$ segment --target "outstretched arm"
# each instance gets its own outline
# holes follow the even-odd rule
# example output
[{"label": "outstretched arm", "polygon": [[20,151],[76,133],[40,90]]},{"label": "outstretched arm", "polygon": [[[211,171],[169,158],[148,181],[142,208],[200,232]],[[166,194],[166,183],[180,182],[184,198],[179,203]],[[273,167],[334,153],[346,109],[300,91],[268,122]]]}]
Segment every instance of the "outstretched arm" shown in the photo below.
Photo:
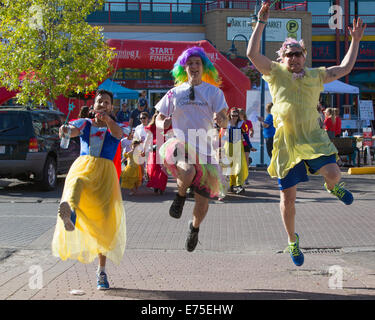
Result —
[{"label": "outstretched arm", "polygon": [[263,31],[266,25],[266,23],[269,17],[269,3],[263,3],[261,8],[258,14],[258,21],[249,41],[247,52],[247,56],[251,61],[260,73],[267,75],[271,72],[271,65],[272,61],[268,58],[260,53],[260,44],[262,36]]},{"label": "outstretched arm", "polygon": [[362,38],[367,24],[363,25],[363,22],[361,18],[358,18],[358,20],[353,19],[353,28],[348,27],[352,40],[349,49],[344,58],[339,66],[334,66],[327,68],[326,76],[323,83],[328,83],[332,81],[336,80],[350,73],[354,65],[357,58],[359,47],[360,41]]}]

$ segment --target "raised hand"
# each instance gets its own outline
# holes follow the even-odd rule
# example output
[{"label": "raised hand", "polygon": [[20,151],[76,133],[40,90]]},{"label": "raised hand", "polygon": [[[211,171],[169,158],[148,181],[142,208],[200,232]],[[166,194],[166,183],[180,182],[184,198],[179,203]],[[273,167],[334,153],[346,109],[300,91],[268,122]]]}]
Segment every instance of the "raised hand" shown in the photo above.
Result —
[{"label": "raised hand", "polygon": [[267,22],[268,19],[270,14],[270,3],[268,2],[263,2],[261,8],[258,13],[258,20],[262,21]]},{"label": "raised hand", "polygon": [[352,29],[349,25],[348,28],[348,29],[353,40],[356,41],[360,41],[362,38],[367,25],[368,24],[363,24],[363,22],[361,18],[358,18],[357,22],[356,19],[353,19],[353,27]]}]

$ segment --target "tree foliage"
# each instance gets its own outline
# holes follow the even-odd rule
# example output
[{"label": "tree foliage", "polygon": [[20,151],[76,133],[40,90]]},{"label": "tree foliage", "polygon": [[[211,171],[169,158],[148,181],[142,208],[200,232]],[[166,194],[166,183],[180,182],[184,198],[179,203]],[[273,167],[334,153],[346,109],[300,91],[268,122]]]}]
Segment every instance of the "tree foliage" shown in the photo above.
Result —
[{"label": "tree foliage", "polygon": [[103,80],[110,73],[110,61],[114,58],[115,52],[107,46],[102,31],[99,27],[89,25],[85,20],[90,13],[102,8],[104,0],[6,0],[1,2],[0,11],[0,35],[2,39],[0,43],[0,86],[4,86],[9,90],[18,90],[17,99],[19,103],[25,104],[29,102],[46,105],[47,101],[52,102],[61,94],[67,96],[73,93],[80,93],[95,90],[99,81]]}]

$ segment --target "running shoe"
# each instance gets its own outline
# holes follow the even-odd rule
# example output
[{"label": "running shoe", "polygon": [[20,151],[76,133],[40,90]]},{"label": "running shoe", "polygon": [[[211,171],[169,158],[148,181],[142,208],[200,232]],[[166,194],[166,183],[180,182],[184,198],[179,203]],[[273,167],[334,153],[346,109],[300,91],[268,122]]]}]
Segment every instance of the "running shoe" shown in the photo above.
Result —
[{"label": "running shoe", "polygon": [[299,237],[297,233],[295,233],[296,237],[296,241],[293,243],[289,243],[287,249],[285,250],[288,250],[292,259],[292,260],[296,266],[302,266],[304,262],[304,256],[299,247]]},{"label": "running shoe", "polygon": [[236,192],[235,193],[239,195],[240,194],[244,194],[245,192],[245,188],[244,190],[243,186],[239,185],[241,186],[238,186]]},{"label": "running shoe", "polygon": [[108,282],[106,273],[102,271],[100,274],[97,274],[97,289],[100,290],[108,290],[110,287]]},{"label": "running shoe", "polygon": [[72,210],[71,209],[69,204],[67,203],[69,202],[61,202],[59,206],[58,213],[64,224],[64,227],[66,231],[74,231],[75,228],[76,216],[75,212]]},{"label": "running shoe", "polygon": [[189,229],[186,240],[185,247],[188,252],[190,252],[194,251],[196,247],[198,242],[198,238],[199,228],[193,228],[193,224],[192,221],[189,221]]},{"label": "running shoe", "polygon": [[177,192],[175,199],[173,201],[169,211],[170,216],[177,219],[181,217],[182,213],[186,198],[186,196],[184,197],[180,196]]},{"label": "running shoe", "polygon": [[339,184],[336,184],[332,190],[329,190],[325,182],[324,185],[324,186],[327,191],[332,194],[336,196],[336,197],[347,205],[353,204],[352,203],[354,199],[352,193],[344,188],[344,182],[343,182]]}]

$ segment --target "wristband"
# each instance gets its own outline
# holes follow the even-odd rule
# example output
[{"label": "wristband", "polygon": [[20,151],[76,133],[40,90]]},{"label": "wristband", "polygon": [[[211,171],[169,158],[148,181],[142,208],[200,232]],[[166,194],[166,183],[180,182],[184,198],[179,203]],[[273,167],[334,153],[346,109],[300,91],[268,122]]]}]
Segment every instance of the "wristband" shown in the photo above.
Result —
[{"label": "wristband", "polygon": [[259,20],[257,21],[263,24],[267,24],[267,22]]}]

